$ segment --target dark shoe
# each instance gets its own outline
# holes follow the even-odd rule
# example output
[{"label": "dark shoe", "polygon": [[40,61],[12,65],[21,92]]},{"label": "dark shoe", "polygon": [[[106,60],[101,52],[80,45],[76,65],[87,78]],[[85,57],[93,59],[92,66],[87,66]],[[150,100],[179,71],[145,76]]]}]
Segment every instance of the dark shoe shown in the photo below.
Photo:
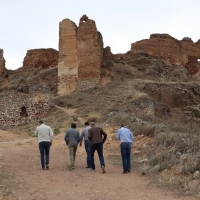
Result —
[{"label": "dark shoe", "polygon": [[131,170],[127,170],[128,173],[131,173]]},{"label": "dark shoe", "polygon": [[128,171],[124,171],[121,173],[126,174],[128,173]]},{"label": "dark shoe", "polygon": [[47,163],[46,168],[46,170],[49,170],[49,165]]},{"label": "dark shoe", "polygon": [[100,168],[102,169],[102,173],[105,174],[106,172],[105,167],[103,166]]},{"label": "dark shoe", "polygon": [[90,166],[86,166],[86,168],[92,168]]}]

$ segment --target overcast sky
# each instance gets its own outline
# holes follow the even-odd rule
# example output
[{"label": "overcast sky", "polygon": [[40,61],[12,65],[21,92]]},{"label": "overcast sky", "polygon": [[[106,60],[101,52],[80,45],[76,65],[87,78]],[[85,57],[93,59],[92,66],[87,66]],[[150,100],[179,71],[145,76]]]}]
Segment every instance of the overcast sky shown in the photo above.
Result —
[{"label": "overcast sky", "polygon": [[0,0],[0,48],[4,50],[4,57],[6,60],[6,69],[16,69],[22,66],[22,62],[27,50],[39,48],[53,48],[58,49],[59,31],[59,22],[66,18],[68,18],[73,21],[78,25],[80,17],[85,14],[91,19],[95,20],[98,30],[102,33],[104,42],[104,47],[110,46],[113,53],[124,53],[130,50],[131,44],[139,40],[146,39],[153,33],[167,33],[180,40],[184,37],[190,37],[195,43],[200,37],[200,0]]}]

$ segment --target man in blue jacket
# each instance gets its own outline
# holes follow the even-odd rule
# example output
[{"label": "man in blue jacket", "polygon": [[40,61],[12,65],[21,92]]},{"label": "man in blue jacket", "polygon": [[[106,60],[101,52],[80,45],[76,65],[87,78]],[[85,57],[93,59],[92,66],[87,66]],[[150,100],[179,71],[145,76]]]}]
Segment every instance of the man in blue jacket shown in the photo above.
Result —
[{"label": "man in blue jacket", "polygon": [[118,129],[116,136],[117,139],[121,141],[121,152],[123,167],[123,173],[130,173],[131,171],[131,152],[132,144],[134,140],[134,137],[131,131],[122,124],[120,128],[121,129]]}]

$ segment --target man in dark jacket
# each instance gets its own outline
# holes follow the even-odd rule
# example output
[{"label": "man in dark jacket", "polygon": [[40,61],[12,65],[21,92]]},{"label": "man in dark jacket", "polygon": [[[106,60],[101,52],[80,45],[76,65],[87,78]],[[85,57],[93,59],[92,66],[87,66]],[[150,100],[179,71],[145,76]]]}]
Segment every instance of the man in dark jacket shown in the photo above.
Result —
[{"label": "man in dark jacket", "polygon": [[76,130],[76,125],[77,124],[73,123],[71,124],[71,128],[66,131],[66,135],[65,135],[64,139],[69,148],[70,160],[71,166],[73,170],[75,167],[74,163],[75,161],[76,153],[78,145],[78,144],[80,141],[80,135],[78,130]]},{"label": "man in dark jacket", "polygon": [[105,165],[103,153],[103,143],[106,141],[107,135],[102,128],[98,127],[96,127],[94,122],[92,122],[91,125],[91,127],[88,132],[88,137],[90,141],[90,147],[91,165],[91,171],[95,171],[94,156],[94,152],[97,150],[98,155],[102,171],[102,173],[106,173],[105,169]]}]

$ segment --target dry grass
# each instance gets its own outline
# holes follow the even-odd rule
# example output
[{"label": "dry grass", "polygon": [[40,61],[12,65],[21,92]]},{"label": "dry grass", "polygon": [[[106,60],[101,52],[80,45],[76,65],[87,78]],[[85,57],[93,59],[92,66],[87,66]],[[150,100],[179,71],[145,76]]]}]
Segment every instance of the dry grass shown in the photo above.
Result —
[{"label": "dry grass", "polygon": [[87,118],[87,121],[92,122],[96,122],[100,121],[101,117],[101,114],[99,113],[92,112],[94,113],[90,113]]},{"label": "dry grass", "polygon": [[8,177],[12,174],[9,174],[6,170],[5,172],[4,166],[2,166],[3,161],[2,160],[2,154],[0,154],[0,200],[2,199],[2,200],[6,198],[7,196],[11,194],[12,196],[10,189],[10,188],[7,184],[7,180],[10,178]]},{"label": "dry grass", "polygon": [[151,173],[151,171],[155,166],[159,166],[158,171],[160,172],[158,176],[158,180],[165,185],[173,186],[180,190],[184,193],[194,194],[200,192],[200,187],[196,184],[199,183],[199,178],[194,180],[193,173],[198,170],[197,168],[200,158],[200,143],[199,126],[197,123],[185,124],[183,120],[183,122],[176,120],[177,123],[173,123],[169,122],[168,123],[169,128],[167,132],[163,132],[158,134],[154,137],[155,141],[154,146],[151,150],[147,152],[148,162],[148,172]]},{"label": "dry grass", "polygon": [[[170,120],[162,118],[158,119],[152,115],[148,115],[144,109],[137,109],[142,105],[134,104],[144,98],[148,98],[147,94],[143,93],[145,84],[156,83],[161,87],[170,86],[174,86],[177,82],[183,86],[188,86],[193,82],[182,82],[178,79],[163,77],[159,74],[153,78],[155,72],[148,76],[148,66],[131,67],[125,64],[120,63],[116,64],[110,63],[102,69],[102,77],[105,81],[93,88],[83,91],[75,91],[69,95],[60,97],[55,95],[52,100],[54,104],[64,108],[76,108],[78,114],[69,115],[65,112],[52,107],[49,116],[43,118],[46,124],[50,125],[56,134],[61,130],[68,128],[73,121],[79,126],[83,126],[77,119],[81,117],[90,121],[107,123],[111,126],[118,126],[123,123],[136,135],[139,134],[149,135],[151,131],[154,131],[153,126],[162,122],[168,127],[169,131],[161,132],[154,137],[155,141],[154,146],[148,149],[141,148],[142,153],[142,157],[147,156],[148,162],[143,166],[142,170],[145,175],[148,172],[158,164],[160,173],[159,180],[165,184],[177,185],[178,188],[189,188],[185,186],[181,186],[190,176],[196,169],[196,165],[200,158],[200,146],[199,127],[195,123],[186,121]],[[16,89],[17,86],[27,81],[26,83],[34,84],[38,82],[42,83],[43,77],[50,77],[55,76],[56,69],[43,71],[37,75],[35,70],[31,72],[27,71],[20,77],[23,69],[19,69],[17,74],[10,77],[12,81],[6,85],[4,82],[4,89]],[[14,129],[19,133],[24,132],[28,135],[32,135],[37,125],[37,120],[25,125]],[[154,72],[160,70],[151,66],[150,66]],[[70,166],[65,161],[66,168],[70,169]],[[56,85],[58,79],[54,80],[52,84]],[[142,121],[137,123],[137,118]],[[25,81],[23,77],[28,78]],[[187,155],[185,159],[183,155]]]}]

